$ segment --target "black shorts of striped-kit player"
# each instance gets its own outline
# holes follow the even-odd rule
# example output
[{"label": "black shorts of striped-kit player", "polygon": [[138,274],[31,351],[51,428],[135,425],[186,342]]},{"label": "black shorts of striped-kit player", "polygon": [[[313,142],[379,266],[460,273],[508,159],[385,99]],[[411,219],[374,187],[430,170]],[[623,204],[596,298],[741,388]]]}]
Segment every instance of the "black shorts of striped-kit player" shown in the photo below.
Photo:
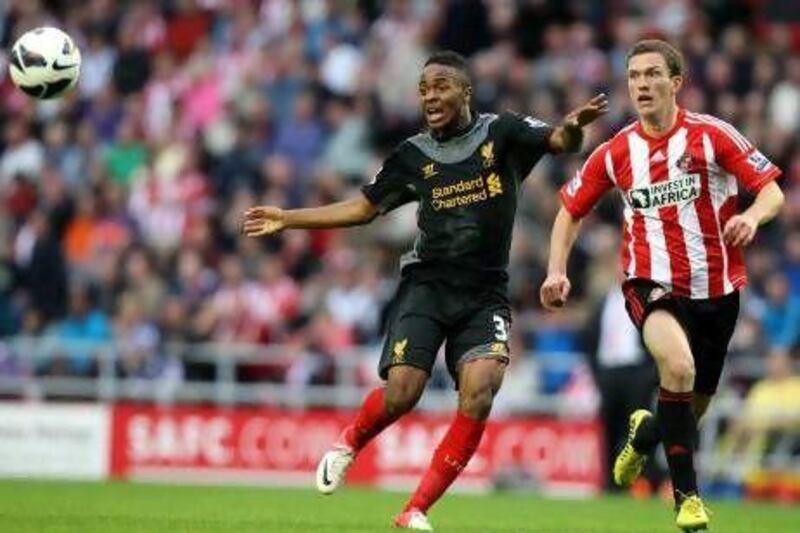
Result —
[{"label": "black shorts of striped-kit player", "polygon": [[694,391],[703,394],[711,395],[716,392],[729,344],[735,328],[739,312],[740,295],[738,290],[720,297],[704,299],[693,299],[673,294],[667,289],[654,281],[636,278],[627,280],[623,285],[627,312],[636,327],[641,331],[648,315],[659,308],[672,314],[682,326],[687,336],[695,362],[696,373]]}]

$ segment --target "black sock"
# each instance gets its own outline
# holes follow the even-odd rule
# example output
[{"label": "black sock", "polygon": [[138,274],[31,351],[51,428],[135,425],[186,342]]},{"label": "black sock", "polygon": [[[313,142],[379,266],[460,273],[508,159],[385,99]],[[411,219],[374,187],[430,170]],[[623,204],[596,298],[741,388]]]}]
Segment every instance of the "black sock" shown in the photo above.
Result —
[{"label": "black sock", "polygon": [[[651,455],[662,441],[661,432],[658,421],[658,417],[654,414],[653,416],[645,418],[639,426],[635,436],[631,443],[634,449],[639,453],[643,455]],[[697,451],[698,435],[698,431],[696,427],[694,437],[695,449]]]},{"label": "black sock", "polygon": [[672,481],[676,506],[685,496],[697,493],[696,475],[693,462],[695,428],[696,424],[691,406],[693,392],[672,392],[660,387],[659,393],[657,418]]},{"label": "black sock", "polygon": [[639,426],[632,442],[633,447],[639,454],[648,455],[652,454],[654,450],[661,440],[661,435],[659,425],[657,420],[658,416],[651,416],[645,418]]}]

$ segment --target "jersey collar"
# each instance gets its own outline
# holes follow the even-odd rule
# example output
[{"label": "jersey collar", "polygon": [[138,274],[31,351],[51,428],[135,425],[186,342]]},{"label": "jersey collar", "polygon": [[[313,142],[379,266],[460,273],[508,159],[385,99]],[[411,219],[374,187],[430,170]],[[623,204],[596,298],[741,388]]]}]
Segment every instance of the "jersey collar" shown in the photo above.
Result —
[{"label": "jersey collar", "polygon": [[665,134],[657,137],[652,136],[646,133],[642,125],[641,120],[637,120],[635,130],[638,135],[647,141],[656,142],[669,138],[683,125],[686,112],[682,107],[678,107],[678,111],[675,123]]},{"label": "jersey collar", "polygon": [[429,133],[434,140],[440,143],[443,143],[460,136],[464,135],[469,132],[475,127],[478,117],[478,113],[471,111],[471,119],[469,123],[463,127],[450,133],[435,135],[431,129]]}]

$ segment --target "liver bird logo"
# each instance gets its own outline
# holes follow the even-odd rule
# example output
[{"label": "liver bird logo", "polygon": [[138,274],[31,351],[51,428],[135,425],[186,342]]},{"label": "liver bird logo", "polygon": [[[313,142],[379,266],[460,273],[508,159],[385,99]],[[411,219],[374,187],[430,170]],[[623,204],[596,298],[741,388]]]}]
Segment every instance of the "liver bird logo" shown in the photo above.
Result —
[{"label": "liver bird logo", "polygon": [[392,360],[393,364],[397,364],[403,362],[405,356],[405,352],[407,345],[408,341],[407,337],[394,343],[393,350]]},{"label": "liver bird logo", "polygon": [[481,146],[480,153],[483,160],[483,164],[484,168],[488,168],[494,165],[495,160],[494,151],[494,142],[490,141]]}]

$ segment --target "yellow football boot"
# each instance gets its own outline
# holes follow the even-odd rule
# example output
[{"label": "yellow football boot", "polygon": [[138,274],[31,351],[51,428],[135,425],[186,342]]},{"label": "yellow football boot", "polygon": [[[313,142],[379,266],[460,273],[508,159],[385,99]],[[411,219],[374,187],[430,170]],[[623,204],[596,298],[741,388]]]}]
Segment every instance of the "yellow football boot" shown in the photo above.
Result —
[{"label": "yellow football boot", "polygon": [[681,502],[676,519],[676,525],[685,532],[692,532],[707,529],[710,520],[709,511],[698,495],[692,495],[687,497]]},{"label": "yellow football boot", "polygon": [[625,445],[616,458],[613,471],[614,480],[617,485],[623,487],[628,487],[639,477],[647,460],[648,456],[640,453],[635,450],[633,446],[633,441],[636,435],[638,429],[645,420],[653,416],[650,411],[643,409],[635,410],[630,416],[629,421],[629,434]]}]

